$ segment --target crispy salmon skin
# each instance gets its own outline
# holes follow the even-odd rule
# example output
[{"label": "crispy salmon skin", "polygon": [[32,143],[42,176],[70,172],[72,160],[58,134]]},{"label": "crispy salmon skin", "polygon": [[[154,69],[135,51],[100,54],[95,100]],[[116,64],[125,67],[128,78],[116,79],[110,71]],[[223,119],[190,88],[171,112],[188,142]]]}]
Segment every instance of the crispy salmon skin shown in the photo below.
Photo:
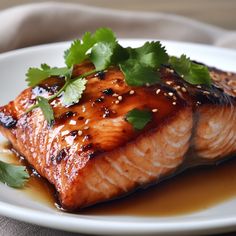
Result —
[{"label": "crispy salmon skin", "polygon": [[[93,204],[122,196],[137,189],[157,182],[172,175],[181,169],[193,165],[199,165],[205,163],[214,163],[235,153],[236,147],[235,137],[236,131],[235,121],[236,117],[235,107],[236,75],[209,68],[213,83],[212,87],[190,85],[183,80],[172,70],[165,66],[160,71],[162,83],[150,86],[130,87],[125,82],[123,73],[116,67],[110,67],[107,71],[88,76],[86,89],[79,103],[69,107],[62,106],[61,98],[54,99],[51,103],[54,112],[55,122],[53,126],[48,125],[39,107],[26,114],[26,110],[34,104],[36,96],[48,97],[60,89],[64,82],[61,78],[51,77],[36,87],[24,90],[15,100],[0,108],[0,130],[18,152],[26,158],[29,163],[42,176],[55,186],[61,206],[67,210],[76,210]],[[142,131],[135,130],[126,119],[126,113],[135,108],[152,110],[152,119]],[[93,64],[87,61],[75,66],[73,75],[78,76],[93,69]]]}]

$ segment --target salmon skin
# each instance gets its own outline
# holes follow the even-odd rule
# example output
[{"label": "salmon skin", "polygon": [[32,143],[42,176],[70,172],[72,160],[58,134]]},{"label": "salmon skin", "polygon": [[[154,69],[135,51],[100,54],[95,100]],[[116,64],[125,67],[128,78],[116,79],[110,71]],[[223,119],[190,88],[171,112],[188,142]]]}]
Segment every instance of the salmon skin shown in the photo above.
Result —
[{"label": "salmon skin", "polygon": [[[15,100],[0,108],[0,130],[5,137],[9,139],[15,149],[26,158],[29,163],[39,174],[47,179],[56,189],[61,206],[66,210],[72,211],[101,202],[123,196],[141,187],[156,183],[177,173],[182,169],[194,165],[211,164],[223,160],[236,152],[236,116],[235,107],[236,75],[218,70],[214,68],[209,68],[213,83],[211,87],[190,85],[178,76],[174,71],[167,67],[163,67],[160,72],[162,83],[151,86],[135,87],[130,87],[125,83],[123,74],[117,67],[111,67],[107,71],[89,76],[86,89],[80,102],[70,107],[63,106],[60,98],[56,98],[51,102],[55,117],[55,125],[49,127],[39,107],[26,114],[26,110],[34,104],[36,96],[48,97],[60,89],[64,83],[63,79],[55,77],[49,78],[37,87],[24,90]],[[142,131],[137,131],[125,119],[125,115],[134,108],[152,110],[152,120]],[[95,68],[90,62],[85,62],[74,67],[73,75],[78,76]]]}]

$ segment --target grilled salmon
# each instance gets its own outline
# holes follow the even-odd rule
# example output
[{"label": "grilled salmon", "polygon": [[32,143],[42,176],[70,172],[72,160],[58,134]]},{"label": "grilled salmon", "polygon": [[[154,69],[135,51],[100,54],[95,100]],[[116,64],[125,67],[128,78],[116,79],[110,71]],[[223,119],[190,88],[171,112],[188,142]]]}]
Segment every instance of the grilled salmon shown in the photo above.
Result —
[{"label": "grilled salmon", "polygon": [[[130,87],[125,83],[123,73],[116,67],[111,67],[106,71],[88,76],[86,89],[79,103],[69,107],[62,106],[61,98],[55,98],[51,103],[55,117],[55,122],[53,126],[49,127],[39,107],[26,114],[26,110],[34,104],[36,96],[48,97],[52,95],[62,87],[64,82],[61,78],[51,77],[34,88],[29,88],[23,91],[15,100],[0,108],[0,130],[18,152],[26,158],[29,163],[40,175],[44,177],[55,187],[62,208],[72,211],[104,201],[123,196],[141,187],[145,187],[169,177],[190,166],[215,163],[229,157],[236,152],[236,116],[235,107],[236,75],[218,70],[214,68],[209,68],[213,83],[212,87],[190,85],[171,69],[166,66],[160,70],[162,83],[140,87]],[[143,130],[136,130],[125,120],[125,115],[134,108],[143,109],[148,109],[152,111],[152,121],[147,124]],[[95,68],[91,62],[87,61],[73,67],[73,75],[78,76]]]}]

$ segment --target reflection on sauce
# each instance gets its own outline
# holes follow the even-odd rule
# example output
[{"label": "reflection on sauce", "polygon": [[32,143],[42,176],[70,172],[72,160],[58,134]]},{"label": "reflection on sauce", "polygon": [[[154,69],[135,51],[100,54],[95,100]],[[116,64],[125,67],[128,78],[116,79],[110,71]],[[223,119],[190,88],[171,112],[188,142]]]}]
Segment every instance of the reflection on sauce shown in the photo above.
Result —
[{"label": "reflection on sauce", "polygon": [[[139,191],[125,198],[104,203],[85,209],[79,212],[80,214],[101,215],[120,215],[143,216],[170,216],[190,213],[208,208],[231,198],[236,197],[236,177],[235,173],[236,169],[236,159],[232,159],[217,166],[202,167],[189,170],[173,178],[148,189],[141,191]],[[39,177],[32,175],[32,176],[23,191],[33,199],[36,201],[40,201],[50,206],[54,206],[55,200],[52,188],[46,181]],[[6,144],[2,144],[0,147],[0,159],[6,161],[17,164],[19,164],[19,158],[11,152]]]}]

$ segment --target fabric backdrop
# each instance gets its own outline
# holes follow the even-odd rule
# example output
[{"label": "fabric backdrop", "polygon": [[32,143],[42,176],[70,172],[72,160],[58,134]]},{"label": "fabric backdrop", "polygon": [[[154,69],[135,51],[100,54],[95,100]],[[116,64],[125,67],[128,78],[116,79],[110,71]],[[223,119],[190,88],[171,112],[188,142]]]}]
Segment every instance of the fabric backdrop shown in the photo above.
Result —
[{"label": "fabric backdrop", "polygon": [[[159,13],[132,12],[118,11],[107,9],[84,6],[85,5],[48,2],[50,3],[44,3],[25,5],[5,10],[0,12],[0,52],[2,52],[33,45],[68,40],[81,36],[86,31],[93,31],[100,27],[110,27],[117,33],[118,37],[129,38],[144,38],[163,39],[194,42],[215,45],[222,47],[236,48],[236,32],[230,31],[213,26],[205,24],[186,18],[174,15]],[[0,217],[0,236],[30,236],[34,235],[39,236],[53,236],[76,235],[71,233],[66,233],[20,222],[3,217]]]}]

